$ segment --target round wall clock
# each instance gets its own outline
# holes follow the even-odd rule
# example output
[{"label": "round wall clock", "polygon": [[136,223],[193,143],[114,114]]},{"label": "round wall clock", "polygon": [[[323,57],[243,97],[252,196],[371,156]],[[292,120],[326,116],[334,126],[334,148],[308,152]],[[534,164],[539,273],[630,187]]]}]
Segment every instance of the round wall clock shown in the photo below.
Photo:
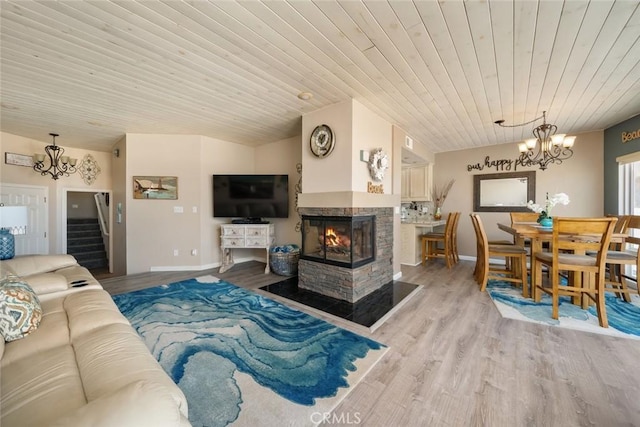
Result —
[{"label": "round wall clock", "polygon": [[313,131],[310,138],[310,148],[312,153],[316,156],[322,158],[328,156],[333,150],[335,142],[335,138],[331,128],[327,125],[323,124],[316,127]]}]

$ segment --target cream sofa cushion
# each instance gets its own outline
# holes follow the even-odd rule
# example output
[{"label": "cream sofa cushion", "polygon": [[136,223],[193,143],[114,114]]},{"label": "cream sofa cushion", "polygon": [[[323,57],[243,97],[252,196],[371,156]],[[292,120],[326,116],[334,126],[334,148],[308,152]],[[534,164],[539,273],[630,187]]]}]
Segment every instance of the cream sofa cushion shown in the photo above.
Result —
[{"label": "cream sofa cushion", "polygon": [[12,343],[7,343],[1,363],[4,372],[5,366],[10,364],[17,360],[23,359],[35,354],[46,351],[55,347],[70,344],[69,330],[67,316],[63,308],[63,299],[58,299],[49,301],[42,302],[43,317],[37,330],[23,339]]},{"label": "cream sofa cushion", "polygon": [[66,290],[68,287],[68,283],[66,277],[60,274],[54,273],[41,273],[39,274],[31,275],[21,278],[26,282],[39,294],[44,294]]},{"label": "cream sofa cushion", "polygon": [[167,392],[166,388],[155,383],[140,381],[125,386],[111,394],[101,397],[88,403],[88,404],[52,423],[49,427],[72,427],[81,426],[104,427],[138,427],[143,426],[166,427],[177,427],[182,425],[183,421],[181,415],[173,401],[173,397]]},{"label": "cream sofa cushion", "polygon": [[151,354],[145,344],[131,326],[123,324],[112,324],[96,329],[92,334],[86,334],[73,339],[77,364],[85,386],[85,396],[91,401],[108,394],[132,382],[147,380],[160,384],[170,391],[175,403],[179,406],[184,415],[188,415],[186,398],[182,392],[170,378]]},{"label": "cream sofa cushion", "polygon": [[[86,404],[83,386],[75,360],[72,346],[60,346],[44,351],[35,353],[27,357],[15,360],[10,364],[5,364],[3,359],[1,384],[2,394],[2,427],[42,426]],[[17,344],[22,341],[7,344],[7,348],[13,344]]]},{"label": "cream sofa cushion", "polygon": [[72,342],[78,337],[103,326],[115,323],[126,325],[130,328],[130,323],[118,309],[110,295],[105,291],[101,289],[90,289],[85,291],[70,294],[65,298],[63,303],[64,311],[68,319]]}]

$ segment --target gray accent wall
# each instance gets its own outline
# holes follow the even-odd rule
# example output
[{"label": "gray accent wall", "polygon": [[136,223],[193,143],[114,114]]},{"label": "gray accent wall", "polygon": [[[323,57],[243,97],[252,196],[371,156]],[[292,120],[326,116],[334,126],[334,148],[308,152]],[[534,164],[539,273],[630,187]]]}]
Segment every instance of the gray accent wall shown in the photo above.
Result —
[{"label": "gray accent wall", "polygon": [[618,165],[615,158],[624,155],[640,151],[640,137],[623,144],[622,137],[623,132],[629,133],[640,130],[640,114],[631,118],[604,131],[604,212],[607,214],[618,214]]}]

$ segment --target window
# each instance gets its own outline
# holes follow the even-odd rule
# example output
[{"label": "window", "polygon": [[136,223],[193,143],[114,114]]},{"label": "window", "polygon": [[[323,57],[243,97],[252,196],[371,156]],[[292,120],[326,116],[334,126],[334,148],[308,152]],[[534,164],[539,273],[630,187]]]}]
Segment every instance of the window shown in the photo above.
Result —
[{"label": "window", "polygon": [[[618,201],[619,206],[617,211],[621,215],[640,215],[640,152],[636,152],[631,154],[619,157],[616,159],[619,164]],[[637,276],[636,266],[625,266],[625,277],[635,280]],[[632,232],[637,238],[637,229]]]}]

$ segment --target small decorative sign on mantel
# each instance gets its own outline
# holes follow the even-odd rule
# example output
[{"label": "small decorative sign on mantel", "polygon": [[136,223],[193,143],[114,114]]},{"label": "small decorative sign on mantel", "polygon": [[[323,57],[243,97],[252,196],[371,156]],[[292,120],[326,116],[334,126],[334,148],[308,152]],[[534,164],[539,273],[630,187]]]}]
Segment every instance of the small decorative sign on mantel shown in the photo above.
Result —
[{"label": "small decorative sign on mantel", "polygon": [[33,157],[29,155],[18,154],[16,153],[5,152],[5,163],[11,165],[23,166],[28,167],[33,167]]},{"label": "small decorative sign on mantel", "polygon": [[367,187],[367,191],[368,193],[379,194],[384,194],[384,191],[383,184],[374,184],[370,181],[369,180]]}]

